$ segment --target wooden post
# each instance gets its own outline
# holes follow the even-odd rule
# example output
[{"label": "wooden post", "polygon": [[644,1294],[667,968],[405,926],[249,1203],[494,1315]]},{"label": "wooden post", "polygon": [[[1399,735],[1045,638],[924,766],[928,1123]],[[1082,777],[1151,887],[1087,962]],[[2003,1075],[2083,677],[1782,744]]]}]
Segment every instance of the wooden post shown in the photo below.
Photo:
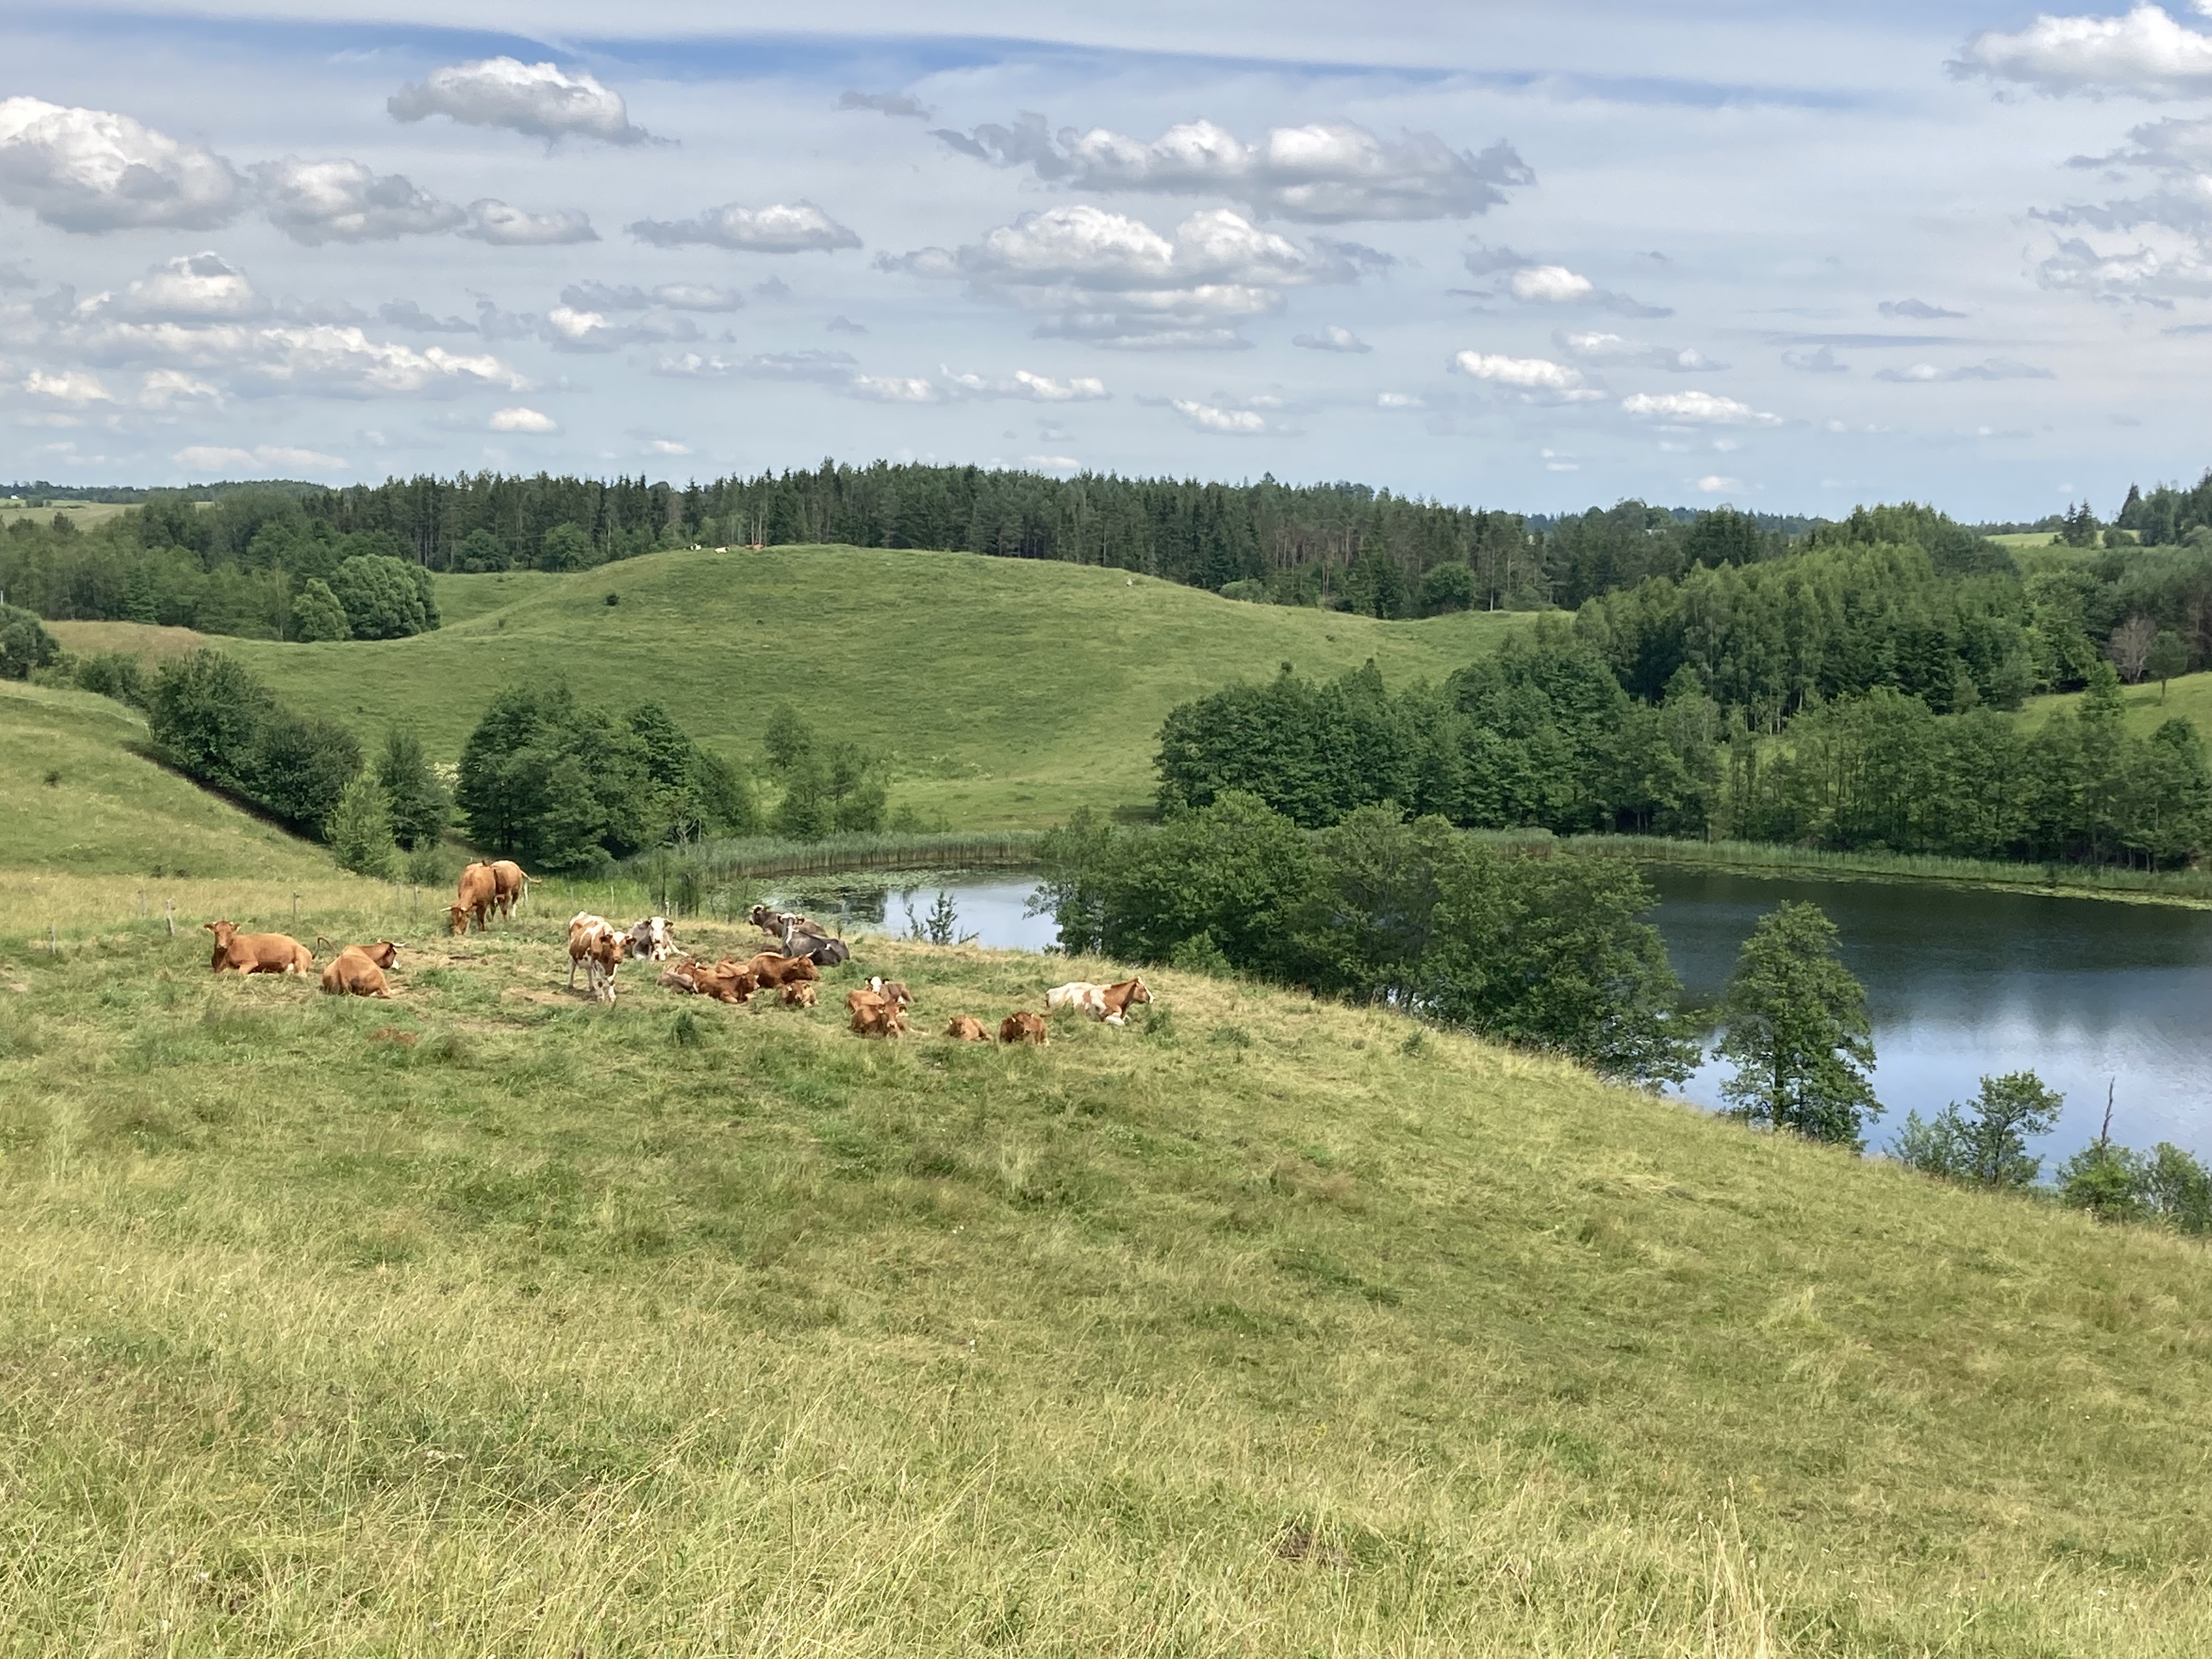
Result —
[{"label": "wooden post", "polygon": [[168,936],[173,939],[176,933],[173,898],[165,900],[165,913]]},{"label": "wooden post", "polygon": [[58,956],[58,940],[56,925],[50,921],[49,927],[49,956]]},{"label": "wooden post", "polygon": [[291,921],[295,933],[298,926],[298,912],[299,893],[295,890],[292,895],[292,905]]}]

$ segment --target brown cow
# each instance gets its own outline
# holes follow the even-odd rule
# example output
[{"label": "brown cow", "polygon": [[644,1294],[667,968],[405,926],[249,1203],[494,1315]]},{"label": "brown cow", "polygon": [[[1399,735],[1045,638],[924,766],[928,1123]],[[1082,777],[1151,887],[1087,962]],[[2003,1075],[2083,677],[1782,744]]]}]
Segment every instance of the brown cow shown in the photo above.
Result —
[{"label": "brown cow", "polygon": [[580,963],[586,969],[589,999],[612,1004],[615,1000],[614,978],[623,956],[622,934],[603,918],[580,912],[569,923],[568,950],[571,964],[567,986],[573,990],[575,969]]},{"label": "brown cow", "polygon": [[1133,1005],[1148,1004],[1152,1000],[1152,994],[1140,978],[1133,977],[1128,981],[1119,982],[1105,988],[1102,996],[1103,1010],[1099,1017],[1107,1023],[1118,1025],[1125,1024],[1128,1008]]},{"label": "brown cow", "polygon": [[900,1005],[872,991],[856,989],[849,993],[846,1000],[850,1014],[850,1029],[859,1035],[888,1037],[902,1035],[906,1028]]},{"label": "brown cow", "polygon": [[396,966],[397,945],[389,940],[366,945],[346,945],[323,971],[320,979],[321,990],[327,994],[344,994],[388,1000],[392,997],[382,970]]},{"label": "brown cow", "polygon": [[465,933],[471,919],[477,931],[487,931],[489,917],[497,898],[497,883],[491,864],[474,861],[464,868],[459,879],[456,903],[449,909],[449,933]]},{"label": "brown cow", "polygon": [[228,919],[204,924],[204,928],[216,934],[216,945],[210,959],[211,972],[238,971],[248,974],[297,974],[304,976],[313,969],[313,952],[291,937],[279,933],[241,933]]},{"label": "brown cow", "polygon": [[972,1017],[963,1015],[956,1017],[948,1024],[945,1036],[963,1042],[988,1042],[988,1034],[981,1022]]},{"label": "brown cow", "polygon": [[763,985],[780,986],[789,982],[819,981],[819,974],[812,960],[805,957],[787,957],[775,952],[763,952],[750,959],[743,964],[745,970],[755,974]]},{"label": "brown cow", "polygon": [[1000,1042],[1005,1045],[1026,1041],[1036,1046],[1045,1046],[1048,1041],[1046,1022],[1042,1016],[1030,1011],[1018,1011],[1006,1017],[1000,1027]]},{"label": "brown cow", "polygon": [[815,983],[799,981],[795,981],[782,985],[781,992],[781,999],[786,1006],[799,1007],[813,1007],[817,1000],[817,987]]},{"label": "brown cow", "polygon": [[511,920],[516,907],[526,896],[531,879],[519,865],[510,860],[501,860],[491,862],[489,866],[495,885],[492,909]]},{"label": "brown cow", "polygon": [[902,1009],[912,1005],[914,999],[907,986],[902,981],[887,980],[872,976],[869,981],[869,989],[895,1003]]}]

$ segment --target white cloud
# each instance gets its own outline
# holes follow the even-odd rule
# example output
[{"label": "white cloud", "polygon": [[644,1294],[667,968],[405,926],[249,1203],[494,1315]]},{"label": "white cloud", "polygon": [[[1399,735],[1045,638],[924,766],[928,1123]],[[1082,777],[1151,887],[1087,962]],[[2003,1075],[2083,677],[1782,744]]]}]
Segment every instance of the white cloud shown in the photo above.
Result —
[{"label": "white cloud", "polygon": [[1197,401],[1176,399],[1170,405],[1195,428],[1203,432],[1231,435],[1257,435],[1269,430],[1266,418],[1256,410],[1226,409]]},{"label": "white cloud", "polygon": [[210,250],[194,254],[179,256],[150,269],[147,276],[133,282],[119,299],[104,295],[83,307],[88,314],[105,314],[135,321],[194,321],[249,319],[269,313],[269,302],[255,292],[245,274]]},{"label": "white cloud", "polygon": [[1297,334],[1292,337],[1291,344],[1303,349],[1342,353],[1365,354],[1372,349],[1352,331],[1336,325],[1328,325],[1315,332]]},{"label": "white cloud", "polygon": [[34,369],[23,380],[22,389],[32,396],[50,398],[74,408],[82,409],[94,403],[111,403],[114,401],[96,375],[81,371],[65,370],[52,374]]},{"label": "white cloud", "polygon": [[428,193],[398,173],[379,176],[361,162],[346,159],[312,161],[289,157],[282,161],[255,165],[251,171],[270,222],[295,240],[312,246],[328,241],[360,242],[448,231],[464,222],[463,210]]},{"label": "white cloud", "polygon": [[1376,399],[1377,407],[1386,410],[1416,410],[1426,407],[1425,400],[1417,395],[1391,392],[1378,393]]},{"label": "white cloud", "polygon": [[739,293],[707,284],[663,284],[647,291],[633,285],[612,286],[592,280],[568,285],[561,291],[561,304],[579,310],[612,313],[642,311],[656,308],[700,313],[729,312],[742,308],[744,302]]},{"label": "white cloud", "polygon": [[487,425],[491,431],[506,434],[546,434],[559,431],[558,424],[549,415],[526,406],[513,406],[497,410],[489,418]]},{"label": "white cloud", "polygon": [[647,441],[647,448],[652,453],[670,457],[690,456],[694,452],[690,446],[673,440],[654,438]]},{"label": "white cloud", "polygon": [[345,470],[349,465],[344,459],[312,450],[295,447],[264,445],[251,449],[212,446],[190,446],[173,453],[173,460],[187,470],[201,473],[262,470],[278,468],[317,473]]},{"label": "white cloud", "polygon": [[685,342],[701,338],[699,327],[687,317],[654,309],[629,324],[614,325],[603,313],[564,305],[553,307],[547,313],[540,330],[540,337],[558,349],[572,351],[611,351],[637,343]]},{"label": "white cloud", "polygon": [[143,374],[138,401],[142,408],[158,410],[170,408],[180,403],[204,402],[220,405],[222,400],[219,389],[211,384],[179,370],[153,370]]},{"label": "white cloud", "polygon": [[1609,331],[1563,331],[1553,337],[1562,347],[1584,360],[1616,362],[1634,366],[1654,368],[1677,373],[1705,373],[1725,370],[1729,365],[1707,358],[1693,348],[1677,349],[1647,345]]},{"label": "white cloud", "polygon": [[1515,298],[1528,303],[1571,303],[1587,300],[1597,291],[1592,280],[1562,265],[1536,265],[1512,272],[1508,287]]},{"label": "white cloud", "polygon": [[1781,354],[1781,360],[1785,366],[1801,372],[1820,374],[1848,373],[1849,367],[1835,356],[1832,347],[1823,344],[1813,351],[1785,350]]},{"label": "white cloud", "polygon": [[1877,306],[1878,313],[1886,317],[1919,320],[1956,319],[1964,318],[1966,313],[1939,306],[1915,298],[1909,298],[1902,301],[1883,301]]},{"label": "white cloud", "polygon": [[386,101],[388,112],[399,121],[416,122],[441,113],[461,124],[501,127],[551,141],[566,137],[591,137],[617,144],[637,143],[651,136],[629,122],[623,99],[586,71],[570,75],[550,62],[530,64],[506,56],[441,67],[419,83],[404,86]]},{"label": "white cloud", "polygon": [[745,301],[737,291],[704,283],[667,283],[656,286],[650,294],[653,303],[670,309],[701,313],[730,313],[743,307]]},{"label": "white cloud", "polygon": [[1111,397],[1102,379],[1076,375],[1061,380],[1018,368],[1009,379],[992,379],[971,374],[957,374],[948,368],[942,370],[949,385],[969,397],[989,398],[1010,398],[1044,403],[1103,400]]},{"label": "white cloud", "polygon": [[42,222],[64,230],[94,234],[123,228],[212,228],[234,218],[246,200],[244,183],[228,162],[200,145],[179,142],[118,113],[16,97],[0,100],[0,199],[32,210]]},{"label": "white cloud", "polygon": [[478,325],[456,316],[439,318],[426,311],[416,301],[387,301],[379,308],[377,319],[387,325],[419,332],[475,333],[479,331]]},{"label": "white cloud", "polygon": [[1979,363],[1943,368],[1922,362],[1900,369],[1893,368],[1878,371],[1874,378],[1883,381],[1907,383],[1947,383],[2033,379],[2047,380],[2057,378],[2051,370],[2012,360],[1992,357]]},{"label": "white cloud", "polygon": [[1477,380],[1534,392],[1570,393],[1583,388],[1586,379],[1580,369],[1543,358],[1518,358],[1468,350],[1459,351],[1450,361],[1451,368]]},{"label": "white cloud", "polygon": [[653,245],[669,247],[706,244],[737,251],[785,253],[860,247],[860,238],[809,201],[802,200],[750,210],[733,204],[706,210],[697,219],[680,221],[640,220],[627,227],[633,235]]},{"label": "white cloud", "polygon": [[805,349],[729,357],[691,352],[661,359],[653,372],[662,376],[687,379],[748,379],[849,384],[856,374],[856,360],[849,354],[840,351]]},{"label": "white cloud", "polygon": [[946,394],[933,381],[924,378],[879,377],[855,375],[850,386],[854,395],[873,400],[896,404],[924,404],[945,402]]},{"label": "white cloud", "polygon": [[2040,15],[2018,33],[1986,32],[1970,38],[1949,68],[1953,75],[2024,85],[2046,94],[2126,94],[2154,99],[2200,96],[2212,91],[2212,37],[2187,29],[2155,4],[2138,4],[2121,17]]},{"label": "white cloud", "polygon": [[544,214],[535,214],[487,197],[471,203],[458,234],[495,246],[560,246],[596,241],[599,240],[584,211],[563,209]]},{"label": "white cloud", "polygon": [[928,118],[930,111],[908,94],[888,93],[867,94],[848,88],[842,93],[836,106],[840,111],[871,111],[894,118]]},{"label": "white cloud", "polygon": [[2079,238],[2063,240],[2036,266],[2039,284],[2050,290],[2075,293],[2107,302],[2137,301],[2167,307],[2176,299],[2212,296],[2212,256],[2200,242],[2188,238],[2168,236],[2107,252]]},{"label": "white cloud", "polygon": [[1167,237],[1139,220],[1085,204],[1072,204],[1027,214],[957,252],[934,247],[878,260],[878,267],[934,278],[967,277],[977,296],[1003,299],[1043,318],[1037,331],[1122,347],[1237,347],[1247,343],[1235,332],[1234,322],[1280,308],[1284,289],[1313,283],[1354,282],[1357,264],[1332,250],[1304,247],[1258,228],[1230,209],[1205,210],[1190,215]]},{"label": "white cloud", "polygon": [[1738,400],[1699,390],[1674,392],[1632,394],[1622,399],[1621,409],[1631,416],[1674,423],[1709,425],[1781,425],[1779,416],[1759,411]]},{"label": "white cloud", "polygon": [[1708,475],[1696,480],[1693,486],[1703,494],[1717,494],[1727,491],[1740,490],[1743,488],[1742,482],[1736,478],[1718,475]]},{"label": "white cloud", "polygon": [[966,134],[943,130],[933,135],[961,153],[1006,167],[1028,167],[1038,179],[1084,191],[1216,195],[1246,203],[1259,215],[1317,223],[1463,218],[1506,201],[1505,188],[1534,183],[1534,173],[1503,141],[1478,154],[1453,149],[1433,133],[1410,133],[1394,142],[1348,122],[1277,127],[1250,144],[1207,120],[1178,125],[1149,143],[1101,128],[1049,132],[1042,115],[1024,114],[1010,126],[984,125]]}]

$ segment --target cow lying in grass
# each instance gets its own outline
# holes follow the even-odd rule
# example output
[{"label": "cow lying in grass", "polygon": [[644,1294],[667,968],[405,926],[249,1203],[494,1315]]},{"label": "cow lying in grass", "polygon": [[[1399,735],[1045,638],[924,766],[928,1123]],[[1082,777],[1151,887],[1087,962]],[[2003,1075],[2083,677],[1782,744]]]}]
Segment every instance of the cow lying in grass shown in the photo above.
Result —
[{"label": "cow lying in grass", "polygon": [[661,987],[707,996],[726,1003],[743,1004],[760,988],[758,978],[732,959],[725,957],[710,968],[686,956],[676,967],[662,974],[658,981]]},{"label": "cow lying in grass", "polygon": [[648,916],[633,925],[623,936],[623,950],[627,958],[665,961],[676,953],[670,924],[665,917]]},{"label": "cow lying in grass", "polygon": [[1064,1008],[1077,1008],[1091,1014],[1093,1018],[1118,1026],[1125,1024],[1129,1006],[1151,1002],[1152,995],[1139,976],[1132,979],[1109,986],[1081,981],[1070,982],[1050,989],[1046,994],[1048,1012],[1057,1012]]},{"label": "cow lying in grass", "polygon": [[781,1001],[787,1006],[811,1008],[817,1003],[817,986],[814,982],[793,981],[781,987]]},{"label": "cow lying in grass", "polygon": [[322,973],[319,985],[325,994],[343,994],[390,1000],[392,995],[384,976],[384,970],[396,967],[397,945],[392,941],[386,940],[369,945],[351,945],[343,948]]},{"label": "cow lying in grass", "polygon": [[216,936],[216,945],[210,959],[211,972],[237,971],[247,974],[308,974],[313,969],[313,952],[289,936],[279,933],[241,933],[232,921],[220,920],[203,925]]},{"label": "cow lying in grass", "polygon": [[988,1042],[988,1036],[981,1023],[971,1016],[956,1016],[948,1024],[945,1035],[948,1037],[962,1042]]},{"label": "cow lying in grass", "polygon": [[568,951],[570,961],[568,988],[573,991],[575,971],[579,964],[585,966],[589,1000],[612,1004],[615,1000],[614,977],[623,958],[624,935],[601,917],[580,912],[571,920],[568,930]]},{"label": "cow lying in grass", "polygon": [[901,1002],[874,991],[857,989],[848,993],[846,1001],[849,1012],[851,1030],[864,1036],[893,1037],[902,1035],[907,1029]]},{"label": "cow lying in grass", "polygon": [[1001,1022],[999,1036],[1002,1045],[1026,1042],[1040,1047],[1048,1044],[1048,1036],[1044,1018],[1030,1011],[1017,1011]]},{"label": "cow lying in grass", "polygon": [[775,952],[762,952],[742,964],[745,970],[755,975],[763,985],[778,987],[792,982],[818,981],[819,975],[812,959],[805,956],[785,957]]}]

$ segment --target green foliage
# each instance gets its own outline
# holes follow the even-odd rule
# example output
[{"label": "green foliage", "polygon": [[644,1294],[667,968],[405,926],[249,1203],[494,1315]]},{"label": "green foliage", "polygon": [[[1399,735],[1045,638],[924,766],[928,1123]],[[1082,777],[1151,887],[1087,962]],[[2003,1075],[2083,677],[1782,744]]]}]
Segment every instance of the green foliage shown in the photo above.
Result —
[{"label": "green foliage", "polygon": [[2064,1097],[2046,1086],[2033,1072],[1982,1077],[1977,1098],[1969,1103],[1950,1103],[1931,1121],[1922,1120],[1917,1111],[1910,1113],[1892,1149],[1893,1156],[1909,1166],[1943,1178],[1998,1188],[2024,1188],[2035,1182],[2040,1172],[2040,1159],[2027,1152],[2027,1138],[2049,1133],[2056,1124]]},{"label": "green foliage", "polygon": [[237,777],[243,793],[309,835],[321,835],[346,786],[362,770],[362,748],[349,730],[331,721],[306,717],[277,705],[265,714],[246,754],[238,761]]},{"label": "green foliage", "polygon": [[772,713],[763,738],[764,747],[784,791],[768,826],[776,834],[800,841],[816,841],[832,835],[875,832],[884,829],[889,792],[879,767],[868,759],[856,743],[843,742],[824,746],[788,702],[779,704]]},{"label": "green foliage", "polygon": [[1472,571],[1466,564],[1455,563],[1440,563],[1425,573],[1420,583],[1419,606],[1422,616],[1431,616],[1471,609],[1474,602],[1474,583]]},{"label": "green foliage", "polygon": [[85,690],[143,708],[149,697],[149,683],[141,659],[127,652],[93,653],[76,661],[73,672],[78,685]]},{"label": "green foliage", "polygon": [[390,639],[414,635],[437,625],[434,600],[426,601],[429,588],[428,572],[400,558],[381,556],[357,556],[345,559],[331,574],[327,586],[344,611],[353,638],[366,640]]},{"label": "green foliage", "polygon": [[2146,657],[2146,672],[2160,681],[2163,693],[2166,682],[2186,671],[2189,662],[2189,649],[2179,635],[2170,629],[2160,630],[2154,637]]},{"label": "green foliage", "polygon": [[450,793],[427,759],[420,738],[411,726],[396,725],[387,730],[385,744],[375,762],[374,775],[386,797],[392,833],[399,845],[411,852],[435,846],[450,822],[453,810]]},{"label": "green foliage", "polygon": [[1881,1113],[1867,1073],[1875,1062],[1863,989],[1836,955],[1836,928],[1816,904],[1791,901],[1763,916],[1743,946],[1720,1008],[1724,1033],[1716,1052],[1737,1069],[1721,1088],[1734,1115],[1820,1140],[1860,1148],[1865,1123]]},{"label": "green foliage", "polygon": [[51,665],[60,655],[60,647],[34,613],[15,605],[0,605],[0,679],[26,680],[33,670]]},{"label": "green foliage", "polygon": [[557,572],[586,569],[596,562],[588,532],[581,525],[565,521],[550,527],[543,537],[537,562],[538,568]]},{"label": "green foliage", "polygon": [[340,641],[354,637],[346,611],[328,583],[319,578],[309,578],[294,601],[292,611],[292,638],[303,642]]},{"label": "green foliage", "polygon": [[2188,1151],[2161,1141],[2148,1154],[2138,1153],[2101,1137],[2069,1158],[2055,1173],[2063,1202],[2106,1222],[2146,1221],[2195,1237],[2212,1233],[2212,1174]]},{"label": "green foliage", "polygon": [[395,842],[388,799],[374,771],[356,775],[343,790],[324,830],[337,862],[344,869],[377,879],[390,879],[400,864],[399,851]]},{"label": "green foliage", "polygon": [[1135,835],[1083,817],[1043,839],[1044,898],[1057,917],[1062,946],[1211,973],[1241,972],[1404,1008],[1510,1042],[1570,1053],[1607,1074],[1649,1082],[1680,1079],[1693,1066],[1697,1046],[1675,1011],[1679,989],[1656,931],[1639,919],[1656,900],[1626,860],[1515,857],[1430,817],[1407,823],[1394,805],[1364,808],[1314,839],[1255,797],[1231,791],[1205,807],[1176,813],[1154,834]]},{"label": "green foliage", "polygon": [[814,749],[815,740],[811,730],[788,702],[780,702],[771,713],[763,737],[763,747],[770,766],[779,773],[787,770]]},{"label": "green foliage", "polygon": [[1244,578],[1224,584],[1218,591],[1220,598],[1243,602],[1261,604],[1273,602],[1267,582],[1260,578]]},{"label": "green foliage", "polygon": [[253,800],[310,833],[319,833],[346,785],[361,769],[361,749],[350,732],[330,721],[304,718],[279,704],[272,693],[234,659],[218,651],[203,648],[164,663],[148,696],[148,721],[154,741],[185,772]]},{"label": "green foliage", "polygon": [[564,684],[548,689],[512,688],[495,697],[464,747],[455,799],[472,841],[532,867],[582,873],[605,870],[614,860],[660,842],[688,840],[705,832],[741,833],[751,828],[749,799],[729,768],[703,755],[657,705],[645,704],[624,720],[578,702]]}]

